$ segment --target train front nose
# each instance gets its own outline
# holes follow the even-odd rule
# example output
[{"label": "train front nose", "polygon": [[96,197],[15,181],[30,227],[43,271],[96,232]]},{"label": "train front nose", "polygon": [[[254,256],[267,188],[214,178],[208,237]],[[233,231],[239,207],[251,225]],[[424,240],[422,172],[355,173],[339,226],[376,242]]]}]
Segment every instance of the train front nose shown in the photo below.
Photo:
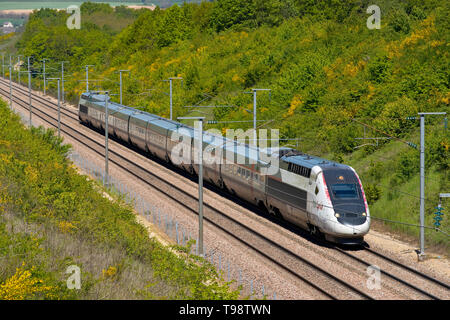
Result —
[{"label": "train front nose", "polygon": [[359,244],[362,242],[363,238],[368,232],[370,228],[370,216],[364,205],[362,205],[355,203],[347,203],[344,205],[337,205],[333,207],[334,218],[327,221],[328,234],[327,239],[333,242],[349,244]]},{"label": "train front nose", "polygon": [[363,225],[367,222],[368,217],[367,216],[366,207],[359,204],[347,204],[345,205],[337,205],[334,207],[335,215],[337,222],[343,225],[348,226],[352,226],[356,229],[359,229],[356,227]]}]

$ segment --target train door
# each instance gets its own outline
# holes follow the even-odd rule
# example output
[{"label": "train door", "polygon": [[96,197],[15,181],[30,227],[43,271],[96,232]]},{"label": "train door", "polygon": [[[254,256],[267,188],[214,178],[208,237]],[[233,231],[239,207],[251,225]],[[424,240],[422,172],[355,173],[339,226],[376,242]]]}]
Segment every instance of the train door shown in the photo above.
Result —
[{"label": "train door", "polygon": [[308,204],[308,209],[307,211],[309,224],[310,223],[314,225],[320,227],[323,223],[324,215],[323,217],[324,211],[323,186],[320,179],[321,175],[321,171],[319,169],[313,168],[309,179],[310,193],[309,191],[307,196],[311,198]]}]

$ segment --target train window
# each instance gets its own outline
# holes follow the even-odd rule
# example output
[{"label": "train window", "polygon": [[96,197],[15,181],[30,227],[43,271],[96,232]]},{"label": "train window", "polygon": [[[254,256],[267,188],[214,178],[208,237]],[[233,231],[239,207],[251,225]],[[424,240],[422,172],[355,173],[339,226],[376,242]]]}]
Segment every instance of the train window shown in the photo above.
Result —
[{"label": "train window", "polygon": [[80,112],[85,113],[87,114],[88,112],[88,108],[85,106],[80,104]]},{"label": "train window", "polygon": [[239,167],[238,166],[237,173],[238,174],[240,175],[241,173],[241,168]]},{"label": "train window", "polygon": [[335,184],[331,186],[332,192],[335,198],[340,199],[358,199],[359,197],[356,184]]},{"label": "train window", "polygon": [[251,172],[247,170],[246,171],[246,177],[248,180],[251,175]]},{"label": "train window", "polygon": [[254,178],[257,182],[259,179],[259,178],[258,174],[256,174],[255,173]]},{"label": "train window", "polygon": [[296,174],[301,175],[305,177],[309,178],[311,174],[311,169],[306,167],[291,163],[289,163],[288,167],[288,171],[292,172]]}]

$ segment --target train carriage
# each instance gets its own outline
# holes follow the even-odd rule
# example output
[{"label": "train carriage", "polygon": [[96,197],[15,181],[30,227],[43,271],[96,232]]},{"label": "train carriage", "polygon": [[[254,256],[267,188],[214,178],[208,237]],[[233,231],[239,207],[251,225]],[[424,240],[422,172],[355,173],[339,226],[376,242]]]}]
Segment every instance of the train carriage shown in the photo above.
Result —
[{"label": "train carriage", "polygon": [[[222,136],[218,136],[209,132],[205,132],[203,136],[203,170],[204,180],[208,180],[212,183],[221,188],[224,188],[223,180],[220,173],[220,167],[223,161],[223,151],[225,140]],[[199,168],[198,164],[194,161],[193,166],[196,175],[200,174],[199,173]],[[195,157],[195,145],[192,145],[192,151]]]},{"label": "train carriage", "polygon": [[131,108],[118,105],[119,106],[120,106],[116,111],[111,113],[114,118],[114,135],[119,139],[126,142],[130,142],[129,127],[129,123],[130,117],[134,114],[135,110]]},{"label": "train carriage", "polygon": [[147,132],[146,139],[147,143],[146,146],[148,151],[152,154],[161,159],[168,160],[169,158],[167,152],[167,139],[169,127],[170,128],[176,127],[176,124],[169,122],[162,118],[158,117],[149,122],[147,128]]},{"label": "train carriage", "polygon": [[167,144],[166,151],[171,162],[175,165],[191,173],[194,173],[193,164],[194,158],[193,151],[194,129],[183,124],[174,122],[167,132]]},{"label": "train carriage", "polygon": [[147,113],[144,113],[136,110],[130,117],[129,122],[129,135],[130,143],[135,146],[144,151],[147,151],[147,128],[149,123],[157,118]]},{"label": "train carriage", "polygon": [[[348,166],[302,153],[290,148],[262,149],[205,132],[203,136],[204,179],[228,191],[249,202],[265,208],[270,212],[314,233],[322,233],[329,241],[351,244],[360,243],[370,227],[370,215],[362,184],[354,169]],[[115,103],[109,103],[109,133],[113,132],[120,139],[173,164],[193,174],[198,174],[199,167],[195,162],[194,129],[186,125]],[[85,93],[80,97],[79,110],[80,122],[102,130],[105,125],[105,95]],[[278,158],[279,166],[274,174],[268,175],[263,174],[263,168],[268,167],[267,156]],[[179,144],[184,141],[186,145]]]}]

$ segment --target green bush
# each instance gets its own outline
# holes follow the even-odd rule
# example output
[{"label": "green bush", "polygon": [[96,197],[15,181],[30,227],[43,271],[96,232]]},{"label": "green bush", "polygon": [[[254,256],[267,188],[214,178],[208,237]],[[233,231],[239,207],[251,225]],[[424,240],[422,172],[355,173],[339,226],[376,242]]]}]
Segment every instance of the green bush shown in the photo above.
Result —
[{"label": "green bush", "polygon": [[366,199],[369,205],[371,205],[375,203],[381,196],[381,189],[375,185],[373,184],[366,185],[364,192],[365,190]]},{"label": "green bush", "polygon": [[409,16],[405,13],[401,11],[395,11],[393,15],[394,17],[391,21],[390,19],[389,25],[393,30],[397,32],[401,32],[405,34],[407,34],[410,32],[411,28]]}]

